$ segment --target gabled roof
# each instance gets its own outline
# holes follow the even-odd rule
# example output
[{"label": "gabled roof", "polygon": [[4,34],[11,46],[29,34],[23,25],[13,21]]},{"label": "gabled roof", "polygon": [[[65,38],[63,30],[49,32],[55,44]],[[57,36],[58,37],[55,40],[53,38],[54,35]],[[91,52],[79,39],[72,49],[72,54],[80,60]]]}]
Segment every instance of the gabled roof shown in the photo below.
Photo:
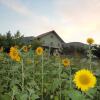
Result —
[{"label": "gabled roof", "polygon": [[48,32],[47,32],[37,36],[36,38],[40,38],[52,33],[56,35],[59,40],[64,43],[65,43],[57,33],[53,30]]}]

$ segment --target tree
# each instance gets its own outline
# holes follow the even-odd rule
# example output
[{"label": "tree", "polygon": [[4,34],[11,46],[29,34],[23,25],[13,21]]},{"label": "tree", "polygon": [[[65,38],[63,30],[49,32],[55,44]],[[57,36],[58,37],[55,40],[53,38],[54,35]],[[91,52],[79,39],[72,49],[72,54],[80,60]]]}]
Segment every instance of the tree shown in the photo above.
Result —
[{"label": "tree", "polygon": [[6,37],[6,35],[2,35],[0,32],[0,47],[5,45]]},{"label": "tree", "polygon": [[14,35],[14,45],[22,45],[21,39],[25,36],[21,35],[20,31],[17,31]]},{"label": "tree", "polygon": [[5,45],[7,47],[12,47],[10,46],[14,45],[13,38],[13,36],[12,36],[10,31],[9,30],[6,34],[6,38]]},{"label": "tree", "polygon": [[94,45],[93,48],[94,46],[94,50],[92,51],[95,56],[100,59],[100,45]]},{"label": "tree", "polygon": [[35,38],[32,42],[32,48],[35,50],[37,47],[42,46],[42,42],[36,39]]},{"label": "tree", "polygon": [[14,37],[10,31],[9,31],[5,34],[0,34],[0,46],[3,46],[5,48],[10,48],[12,46],[17,45],[21,45],[22,44],[21,40],[23,36],[24,35],[21,35],[20,31],[17,31],[15,35],[14,33]]}]

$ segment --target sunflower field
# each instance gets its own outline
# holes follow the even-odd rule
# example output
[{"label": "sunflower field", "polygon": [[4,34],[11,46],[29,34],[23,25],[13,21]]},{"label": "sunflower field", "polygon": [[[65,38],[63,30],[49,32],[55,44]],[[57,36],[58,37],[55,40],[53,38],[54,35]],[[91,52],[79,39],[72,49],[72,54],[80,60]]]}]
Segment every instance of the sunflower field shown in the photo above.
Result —
[{"label": "sunflower field", "polygon": [[36,50],[32,50],[31,45],[27,46],[23,46],[21,49],[16,46],[11,47],[9,53],[4,53],[3,51],[3,47],[0,48],[0,100],[100,100],[100,61],[96,59],[94,59],[94,56],[91,51],[95,49],[91,47],[94,41],[92,38],[87,38],[87,43],[89,44],[89,48],[87,52],[87,57],[82,58],[58,55],[52,56],[49,55],[49,52],[45,52],[43,48],[39,46]]}]

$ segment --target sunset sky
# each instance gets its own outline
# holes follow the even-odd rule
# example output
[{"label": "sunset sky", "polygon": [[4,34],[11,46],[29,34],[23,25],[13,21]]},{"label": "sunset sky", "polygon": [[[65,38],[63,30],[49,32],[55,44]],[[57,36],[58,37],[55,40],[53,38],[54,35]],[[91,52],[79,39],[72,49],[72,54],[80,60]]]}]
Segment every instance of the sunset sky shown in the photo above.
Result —
[{"label": "sunset sky", "polygon": [[100,0],[0,0],[0,33],[4,34],[5,33],[10,30],[12,34],[16,33],[17,30],[21,30],[19,31],[26,36],[36,36],[42,33],[49,32],[47,31],[55,30],[61,37],[65,42],[82,42],[86,43],[86,39],[89,37],[90,37],[94,38],[95,42],[95,43],[100,44]]}]

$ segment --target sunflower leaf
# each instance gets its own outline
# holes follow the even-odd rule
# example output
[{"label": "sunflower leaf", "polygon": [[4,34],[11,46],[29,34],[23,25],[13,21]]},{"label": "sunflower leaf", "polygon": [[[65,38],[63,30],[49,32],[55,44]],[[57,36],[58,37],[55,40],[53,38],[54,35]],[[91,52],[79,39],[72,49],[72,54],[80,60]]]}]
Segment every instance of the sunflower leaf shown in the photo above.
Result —
[{"label": "sunflower leaf", "polygon": [[69,97],[73,100],[86,100],[85,96],[80,92],[76,90],[69,90]]}]

